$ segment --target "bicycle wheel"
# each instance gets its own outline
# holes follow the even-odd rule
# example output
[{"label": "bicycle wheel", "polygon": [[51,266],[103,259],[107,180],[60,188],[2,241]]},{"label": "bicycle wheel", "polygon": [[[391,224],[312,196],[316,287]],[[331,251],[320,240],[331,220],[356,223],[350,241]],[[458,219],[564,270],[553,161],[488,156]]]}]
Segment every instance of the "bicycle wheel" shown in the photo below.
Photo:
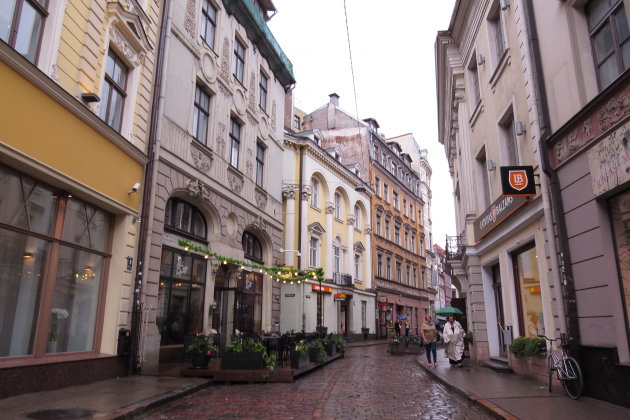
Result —
[{"label": "bicycle wheel", "polygon": [[548,390],[551,394],[552,386],[552,379],[553,371],[552,367],[553,365],[553,361],[551,356],[549,356],[548,359],[547,367],[548,379]]},{"label": "bicycle wheel", "polygon": [[568,377],[563,380],[563,385],[568,395],[573,399],[577,399],[581,396],[583,389],[583,379],[581,370],[576,360],[571,357],[567,357],[564,361],[564,365]]}]

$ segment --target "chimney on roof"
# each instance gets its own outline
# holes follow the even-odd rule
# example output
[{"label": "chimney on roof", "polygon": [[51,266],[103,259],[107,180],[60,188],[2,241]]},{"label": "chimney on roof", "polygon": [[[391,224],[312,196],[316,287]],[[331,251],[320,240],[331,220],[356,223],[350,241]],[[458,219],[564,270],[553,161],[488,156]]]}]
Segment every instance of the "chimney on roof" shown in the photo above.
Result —
[{"label": "chimney on roof", "polygon": [[339,100],[340,96],[335,93],[333,93],[329,95],[330,100],[331,101],[329,102],[338,107],[339,105]]}]

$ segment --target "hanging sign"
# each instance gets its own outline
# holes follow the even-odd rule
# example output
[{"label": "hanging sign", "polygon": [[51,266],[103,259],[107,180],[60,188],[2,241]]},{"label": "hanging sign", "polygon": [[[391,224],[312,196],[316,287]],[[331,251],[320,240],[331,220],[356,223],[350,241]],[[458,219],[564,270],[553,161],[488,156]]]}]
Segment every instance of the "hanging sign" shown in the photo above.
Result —
[{"label": "hanging sign", "polygon": [[333,295],[334,301],[345,301],[349,299],[350,298],[348,294],[342,293],[338,293]]},{"label": "hanging sign", "polygon": [[502,191],[504,196],[535,196],[536,194],[533,166],[502,166],[500,169],[501,175]]},{"label": "hanging sign", "polygon": [[501,196],[475,220],[474,227],[474,233],[475,241],[478,242],[491,231],[504,221],[521,207],[528,203],[528,197],[523,197]]},{"label": "hanging sign", "polygon": [[312,291],[317,292],[332,294],[332,287],[324,286],[320,286],[316,284],[312,284]]}]

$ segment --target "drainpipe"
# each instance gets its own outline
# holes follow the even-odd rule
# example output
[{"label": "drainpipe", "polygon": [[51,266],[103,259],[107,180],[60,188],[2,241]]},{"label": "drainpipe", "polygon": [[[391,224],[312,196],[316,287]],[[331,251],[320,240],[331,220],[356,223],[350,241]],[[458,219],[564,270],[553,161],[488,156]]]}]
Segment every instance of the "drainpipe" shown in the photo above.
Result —
[{"label": "drainpipe", "polygon": [[[299,170],[298,202],[298,229],[297,248],[298,252],[297,257],[297,266],[298,270],[302,268],[301,260],[302,250],[302,226],[302,203],[303,181],[303,164],[304,150],[306,146],[302,145],[300,147]],[[302,307],[302,331],[305,331],[306,315],[305,317],[304,304]],[[304,299],[304,290],[302,290],[302,299]],[[303,285],[301,288],[303,289]]]},{"label": "drainpipe", "polygon": [[130,334],[131,342],[128,370],[128,374],[135,374],[140,369],[139,348],[142,320],[142,293],[145,269],[144,264],[149,246],[151,221],[153,217],[153,212],[155,195],[153,189],[153,181],[156,177],[159,157],[158,136],[158,124],[164,98],[163,85],[164,63],[167,40],[170,28],[171,0],[163,0],[163,10],[157,54],[151,114],[147,154],[149,158],[145,171],[143,195],[142,200],[140,230],[138,241],[137,263],[133,294],[131,325],[131,330]]},{"label": "drainpipe", "polygon": [[[558,274],[554,274],[554,289],[556,289],[556,300],[563,303],[559,313],[560,331],[568,333],[570,339],[572,354],[576,355],[579,348],[579,330],[577,320],[577,310],[569,244],[565,220],[562,196],[557,174],[550,165],[548,157],[549,151],[547,141],[551,135],[549,107],[542,67],[542,63],[535,20],[533,12],[533,0],[525,0],[523,3],[533,67],[534,88],[536,96],[539,100],[538,108],[540,130],[539,145],[541,164],[544,174],[548,177],[550,193],[547,189],[546,177],[541,176],[541,188],[545,206],[552,205],[558,232],[558,242],[560,258],[559,262],[554,248],[551,253],[551,260],[554,268],[559,267],[562,274],[562,280]],[[554,235],[553,223],[546,217],[546,229]],[[553,202],[549,203],[549,195]],[[550,245],[556,245],[552,241]]]}]

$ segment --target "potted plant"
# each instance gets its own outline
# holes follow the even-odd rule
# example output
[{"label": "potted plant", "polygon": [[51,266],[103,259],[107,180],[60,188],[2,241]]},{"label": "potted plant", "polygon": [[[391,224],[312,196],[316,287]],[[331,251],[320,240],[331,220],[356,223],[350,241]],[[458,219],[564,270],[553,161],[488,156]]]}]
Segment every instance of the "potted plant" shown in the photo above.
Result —
[{"label": "potted plant", "polygon": [[407,340],[407,346],[406,346],[408,351],[413,354],[419,354],[421,353],[422,345],[421,341],[419,337],[413,336],[415,337],[408,337]]},{"label": "potted plant", "polygon": [[316,363],[323,364],[325,360],[326,353],[324,344],[321,339],[314,339],[309,344],[309,360]]},{"label": "potted plant", "polygon": [[345,347],[346,343],[344,337],[340,334],[331,334],[329,339],[334,344],[332,345],[336,347],[337,352],[343,355],[345,354]]},{"label": "potted plant", "polygon": [[337,353],[337,349],[336,340],[334,337],[334,334],[329,334],[324,341],[325,351],[326,349],[326,354],[329,356],[333,356]]},{"label": "potted plant", "polygon": [[388,350],[390,354],[403,354],[405,351],[405,346],[404,337],[402,336],[398,336],[388,340]]},{"label": "potted plant", "polygon": [[271,370],[275,369],[276,357],[272,355],[268,355],[265,347],[263,343],[249,338],[241,339],[233,335],[231,342],[227,345],[226,352],[221,352],[221,369],[230,370],[259,370],[265,368]]},{"label": "potted plant", "polygon": [[509,365],[516,374],[534,379],[543,382],[548,380],[546,360],[546,343],[544,339],[535,337],[517,337],[509,347]]},{"label": "potted plant", "polygon": [[192,337],[191,344],[186,347],[186,350],[191,354],[192,369],[207,369],[210,361],[218,354],[218,350],[216,347],[209,343],[206,337],[200,335]]},{"label": "potted plant", "polygon": [[300,369],[304,366],[307,361],[309,357],[309,346],[304,340],[300,340],[295,344],[295,348],[291,351],[290,355],[291,369]]}]

